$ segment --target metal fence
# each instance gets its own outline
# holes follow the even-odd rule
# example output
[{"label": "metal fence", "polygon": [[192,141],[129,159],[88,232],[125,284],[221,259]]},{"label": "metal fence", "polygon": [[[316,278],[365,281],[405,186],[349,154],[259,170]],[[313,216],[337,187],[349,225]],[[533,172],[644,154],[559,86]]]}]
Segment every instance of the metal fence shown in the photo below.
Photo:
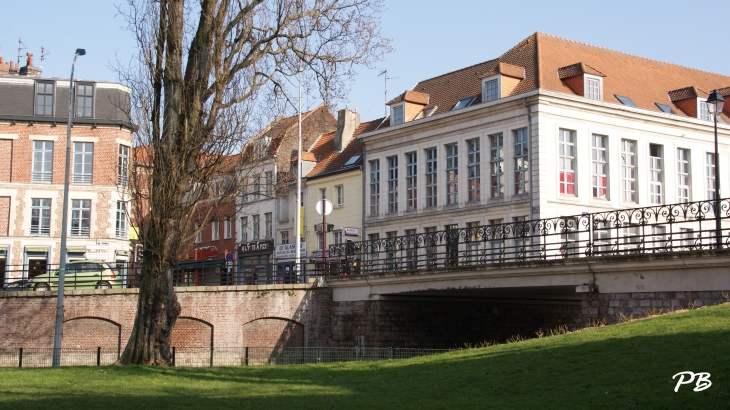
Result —
[{"label": "metal fence", "polygon": [[331,259],[327,274],[332,275],[348,275],[387,272],[429,270],[439,268],[475,266],[518,262],[618,255],[676,252],[730,247],[730,199],[724,199],[600,212],[527,221],[517,221],[443,230],[332,245],[328,248]]},{"label": "metal fence", "polygon": [[[287,347],[283,348],[269,347],[220,347],[216,348],[192,347],[172,347],[172,366],[183,367],[246,366],[269,365],[286,365],[402,359],[425,356],[453,351],[453,349],[364,348],[333,348],[321,347],[301,348]],[[54,348],[0,348],[0,367],[51,367]],[[98,366],[111,365],[119,358],[120,352],[118,348],[106,348],[98,347],[89,349],[61,349],[61,366]]]}]

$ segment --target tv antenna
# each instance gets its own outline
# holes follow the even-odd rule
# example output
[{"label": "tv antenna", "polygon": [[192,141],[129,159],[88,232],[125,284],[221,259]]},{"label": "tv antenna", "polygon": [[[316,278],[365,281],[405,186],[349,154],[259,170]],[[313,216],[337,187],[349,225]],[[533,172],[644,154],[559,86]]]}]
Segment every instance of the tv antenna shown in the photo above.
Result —
[{"label": "tv antenna", "polygon": [[21,51],[27,48],[20,38],[19,37],[18,43],[18,47],[17,64],[18,70],[20,66],[21,56]]},{"label": "tv antenna", "polygon": [[41,46],[41,50],[40,63],[39,71],[42,73],[43,66],[43,62],[47,55],[51,54],[49,50],[48,49]]},{"label": "tv antenna", "polygon": [[400,77],[388,77],[387,72],[389,71],[386,69],[381,72],[378,76],[384,76],[384,108],[385,117],[387,117],[387,107],[385,104],[387,104],[388,99],[387,98],[387,80],[390,79],[396,79]]}]

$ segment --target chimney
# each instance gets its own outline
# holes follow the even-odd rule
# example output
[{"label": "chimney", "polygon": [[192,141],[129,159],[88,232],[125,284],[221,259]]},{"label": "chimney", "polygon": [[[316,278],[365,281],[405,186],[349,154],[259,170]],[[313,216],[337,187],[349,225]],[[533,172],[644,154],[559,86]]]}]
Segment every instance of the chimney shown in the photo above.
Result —
[{"label": "chimney", "polygon": [[4,59],[1,55],[0,57],[0,74],[9,74],[9,70],[10,70],[9,64],[8,64],[4,62]]},{"label": "chimney", "polygon": [[16,63],[12,61],[10,61],[9,66],[9,74],[18,74],[18,71]]},{"label": "chimney", "polygon": [[360,123],[360,118],[359,113],[349,110],[349,107],[338,111],[338,123],[334,138],[334,152],[341,152],[349,143],[352,139],[355,131]]},{"label": "chimney", "polygon": [[26,66],[19,68],[19,74],[22,75],[31,76],[35,76],[40,74],[40,69],[32,65],[33,63],[33,53],[27,53]]}]

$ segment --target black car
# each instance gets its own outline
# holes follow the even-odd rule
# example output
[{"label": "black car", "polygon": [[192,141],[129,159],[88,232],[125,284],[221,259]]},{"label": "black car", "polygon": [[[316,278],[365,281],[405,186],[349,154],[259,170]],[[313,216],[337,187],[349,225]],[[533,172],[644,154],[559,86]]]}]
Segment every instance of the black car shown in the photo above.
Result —
[{"label": "black car", "polygon": [[1,288],[0,287],[0,291],[9,292],[23,291],[27,291],[28,289],[26,287],[28,282],[27,278],[22,280],[18,280],[18,281],[11,282]]}]

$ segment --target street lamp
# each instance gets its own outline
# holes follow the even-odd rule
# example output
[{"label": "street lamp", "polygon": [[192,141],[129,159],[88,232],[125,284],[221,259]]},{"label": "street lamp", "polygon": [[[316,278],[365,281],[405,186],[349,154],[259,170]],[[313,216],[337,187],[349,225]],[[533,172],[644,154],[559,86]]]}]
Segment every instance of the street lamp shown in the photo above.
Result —
[{"label": "street lamp", "polygon": [[722,112],[724,104],[724,98],[717,90],[713,90],[710,94],[706,102],[708,109],[714,116],[714,144],[715,174],[715,219],[716,249],[722,249],[722,236],[720,214],[720,192],[719,165],[718,140],[717,121],[718,115]]},{"label": "street lamp", "polygon": [[70,157],[71,133],[74,103],[74,88],[73,79],[76,60],[78,56],[82,56],[86,54],[85,49],[76,49],[72,65],[69,88],[68,117],[65,164],[64,183],[61,239],[60,247],[61,247],[59,270],[58,269],[59,278],[57,290],[57,304],[54,339],[54,345],[52,365],[54,368],[60,366],[60,360],[62,332],[62,327],[64,312],[64,287],[66,268],[67,249],[66,249],[68,217],[69,170],[70,166]]}]

